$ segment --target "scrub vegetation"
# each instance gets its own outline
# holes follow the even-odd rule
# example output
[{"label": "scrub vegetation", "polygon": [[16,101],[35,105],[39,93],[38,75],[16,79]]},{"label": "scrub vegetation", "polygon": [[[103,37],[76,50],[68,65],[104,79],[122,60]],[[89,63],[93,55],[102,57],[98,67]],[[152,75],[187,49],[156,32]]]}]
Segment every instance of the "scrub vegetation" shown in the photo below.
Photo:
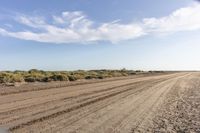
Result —
[{"label": "scrub vegetation", "polygon": [[25,82],[41,82],[60,81],[74,81],[82,79],[101,79],[115,77],[125,76],[134,75],[140,73],[145,73],[142,71],[138,70],[136,71],[123,69],[119,70],[92,70],[86,71],[82,70],[72,71],[46,71],[34,69],[32,69],[28,71],[18,71],[20,70],[14,71],[1,71],[0,74],[0,83],[6,83]]}]

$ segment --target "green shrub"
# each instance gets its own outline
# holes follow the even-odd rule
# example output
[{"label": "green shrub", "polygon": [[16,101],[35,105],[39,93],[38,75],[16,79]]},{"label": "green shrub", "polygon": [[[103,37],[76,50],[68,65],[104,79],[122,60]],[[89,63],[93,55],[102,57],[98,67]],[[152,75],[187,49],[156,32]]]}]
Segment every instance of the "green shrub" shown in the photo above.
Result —
[{"label": "green shrub", "polygon": [[11,83],[20,82],[24,81],[23,77],[19,74],[7,73],[0,73],[0,83]]},{"label": "green shrub", "polygon": [[54,81],[49,77],[44,77],[42,80],[42,82],[49,82]]},{"label": "green shrub", "polygon": [[67,75],[57,74],[53,75],[49,78],[55,81],[68,81],[69,80]]},{"label": "green shrub", "polygon": [[103,79],[105,78],[101,75],[96,77],[99,79]]},{"label": "green shrub", "polygon": [[84,78],[87,79],[92,79],[97,78],[90,75],[88,75]]},{"label": "green shrub", "polygon": [[135,72],[129,72],[129,75],[134,75],[138,73]]},{"label": "green shrub", "polygon": [[6,74],[5,73],[1,73],[0,78],[0,83],[6,83],[8,80],[8,78]]},{"label": "green shrub", "polygon": [[17,74],[13,74],[15,75],[11,75],[10,78],[10,82],[12,83],[19,82],[23,82],[24,80],[24,79],[21,75]]},{"label": "green shrub", "polygon": [[69,82],[70,81],[76,81],[78,79],[76,77],[72,75],[68,75]]},{"label": "green shrub", "polygon": [[118,72],[114,72],[110,74],[113,76],[111,77],[118,77],[124,75],[122,73]]},{"label": "green shrub", "polygon": [[26,77],[24,80],[27,82],[33,82],[38,81],[33,77]]}]

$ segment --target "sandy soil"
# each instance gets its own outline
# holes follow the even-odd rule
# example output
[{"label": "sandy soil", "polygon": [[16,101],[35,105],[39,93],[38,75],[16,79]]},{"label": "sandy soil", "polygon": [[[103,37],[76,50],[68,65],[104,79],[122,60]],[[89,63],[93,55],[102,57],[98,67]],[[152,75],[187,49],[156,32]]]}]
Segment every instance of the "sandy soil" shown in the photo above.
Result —
[{"label": "sandy soil", "polygon": [[53,87],[42,89],[30,89],[20,89],[24,91],[6,91],[2,89],[5,93],[1,93],[0,98],[0,126],[5,129],[11,132],[16,132],[20,133],[25,132],[40,132],[53,133],[57,132],[62,133],[111,133],[144,132],[175,132],[179,131],[194,132],[198,132],[200,125],[200,111],[199,113],[200,95],[200,73],[184,72],[177,73],[148,76],[126,78],[101,82],[82,83],[63,87]]}]

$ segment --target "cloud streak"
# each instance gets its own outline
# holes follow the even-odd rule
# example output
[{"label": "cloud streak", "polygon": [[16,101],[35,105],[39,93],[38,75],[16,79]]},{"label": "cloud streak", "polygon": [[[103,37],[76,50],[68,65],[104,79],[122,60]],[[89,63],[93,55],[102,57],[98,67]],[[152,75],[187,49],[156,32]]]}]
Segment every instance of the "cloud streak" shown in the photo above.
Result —
[{"label": "cloud streak", "polygon": [[84,13],[79,11],[69,12],[66,11],[61,13],[59,16],[53,15],[51,21],[47,23],[43,17],[32,17],[24,15],[20,15],[16,18],[16,22],[22,25],[27,26],[27,29],[19,31],[15,31],[15,32],[7,30],[3,28],[0,28],[0,35],[5,36],[12,37],[24,40],[30,40],[39,42],[54,43],[58,44],[63,43],[81,43],[83,44],[92,42],[107,41],[114,43],[117,43],[125,40],[129,40],[144,36],[144,35],[159,34],[166,34],[183,31],[189,31],[200,30],[200,4],[193,4],[193,5],[183,8],[177,10],[166,16],[158,18],[145,18],[139,22],[132,22],[124,24],[117,20],[110,22],[100,24],[88,18]]},{"label": "cloud streak", "polygon": [[189,7],[182,8],[175,11],[171,14],[168,16],[163,17],[159,18],[147,18],[143,20],[144,26],[146,26],[150,31],[151,32],[166,33],[171,32],[186,31],[199,30],[200,28],[200,6],[199,4],[195,4]]}]

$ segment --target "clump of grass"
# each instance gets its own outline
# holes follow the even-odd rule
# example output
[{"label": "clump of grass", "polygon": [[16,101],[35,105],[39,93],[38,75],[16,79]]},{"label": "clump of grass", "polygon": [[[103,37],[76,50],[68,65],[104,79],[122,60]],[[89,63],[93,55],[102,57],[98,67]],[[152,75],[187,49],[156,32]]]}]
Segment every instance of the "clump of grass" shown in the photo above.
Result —
[{"label": "clump of grass", "polygon": [[13,73],[3,72],[4,73],[0,73],[0,83],[12,83],[19,82],[23,82],[24,80],[23,76],[21,74],[17,74]]}]

